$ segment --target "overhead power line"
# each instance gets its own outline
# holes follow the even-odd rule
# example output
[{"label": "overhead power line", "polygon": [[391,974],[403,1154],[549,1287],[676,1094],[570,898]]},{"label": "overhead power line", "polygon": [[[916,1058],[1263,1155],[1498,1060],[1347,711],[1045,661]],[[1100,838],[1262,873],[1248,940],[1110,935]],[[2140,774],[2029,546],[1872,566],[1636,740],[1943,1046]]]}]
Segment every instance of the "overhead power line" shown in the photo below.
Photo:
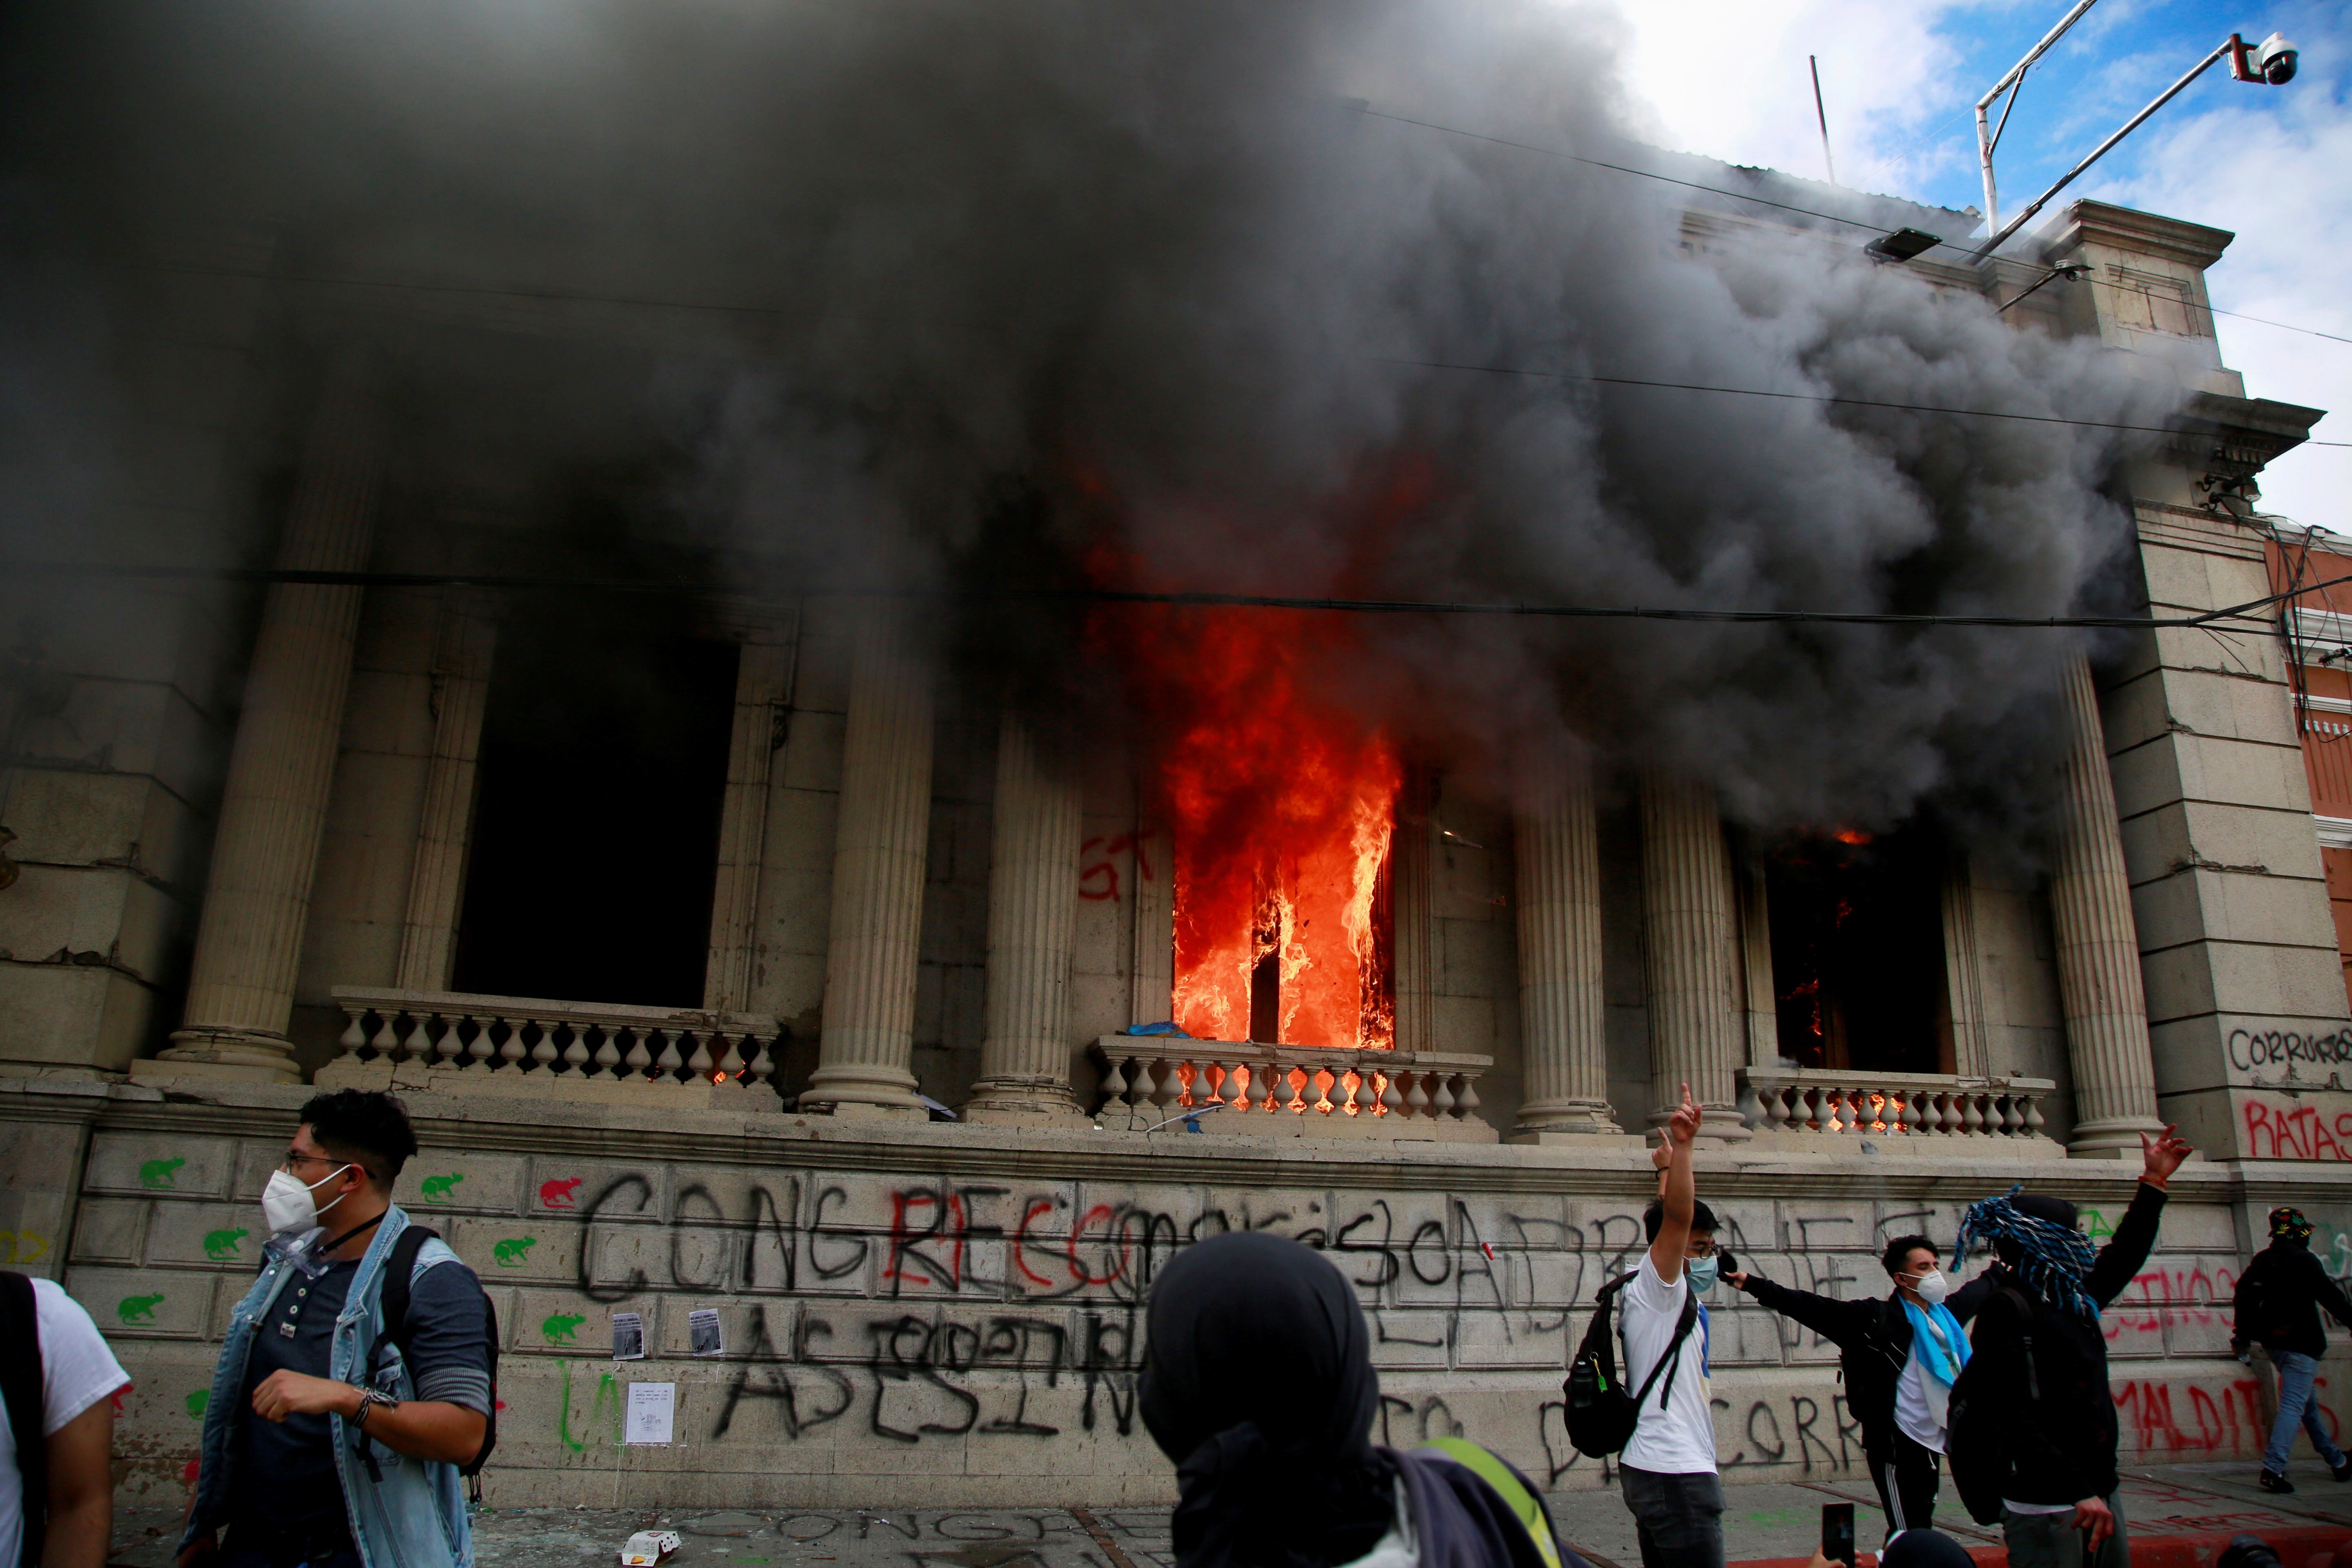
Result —
[{"label": "overhead power line", "polygon": [[[1973,409],[1851,397],[1834,395],[1668,382],[1629,377],[1528,369],[1517,367],[1366,356],[1379,363],[1470,373],[1787,400],[1895,410],[2167,435],[2184,433],[2177,426],[2158,426],[1994,410]],[[2352,447],[2352,443],[2306,440],[2299,445],[2324,447]]]},{"label": "overhead power line", "polygon": [[[1908,613],[1589,605],[1508,602],[1409,600],[1087,587],[928,586],[826,584],[793,586],[791,596],[958,599],[1281,609],[1388,615],[1403,614],[1760,624],[1821,624],[1939,627],[2162,629],[2211,627],[2298,596],[2352,582],[2349,575],[2195,615],[2178,616],[1935,615]],[[719,593],[726,590],[706,581],[446,572],[422,573],[109,564],[90,563],[0,561],[0,571],[16,576],[374,587],[451,587],[631,594]]]}]

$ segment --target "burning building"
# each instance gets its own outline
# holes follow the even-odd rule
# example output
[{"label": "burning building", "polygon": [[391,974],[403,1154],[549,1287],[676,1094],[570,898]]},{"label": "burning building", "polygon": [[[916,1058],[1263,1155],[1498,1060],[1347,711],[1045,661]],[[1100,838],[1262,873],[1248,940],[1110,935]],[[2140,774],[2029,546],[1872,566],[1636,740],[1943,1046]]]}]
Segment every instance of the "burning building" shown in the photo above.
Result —
[{"label": "burning building", "polygon": [[[677,1447],[627,1479],[633,1501],[857,1503],[922,1447],[929,1500],[1157,1499],[1171,1485],[1133,1418],[1141,1301],[1158,1261],[1205,1229],[1271,1226],[1335,1251],[1375,1319],[1389,1441],[1461,1427],[1556,1488],[1600,1483],[1567,1444],[1556,1390],[1595,1289],[1630,1251],[1652,1180],[1643,1141],[1684,1082],[1707,1107],[1700,1183],[1743,1260],[1822,1289],[1869,1290],[1881,1243],[2020,1179],[2114,1213],[2146,1132],[2173,1120],[2207,1156],[2179,1177],[2158,1258],[2108,1322],[2144,1411],[2127,1447],[2251,1457],[2262,1412],[2225,1342],[2233,1270],[2273,1202],[2352,1227],[2332,1172],[2352,1146],[2339,941],[2352,798],[2333,752],[2351,707],[2319,542],[2258,511],[2255,479],[2319,414],[2251,396],[2220,360],[2203,280],[2229,234],[2086,200],[1999,258],[1871,261],[1861,243],[1901,226],[1958,237],[1973,216],[1614,142],[1594,166],[1454,134],[1465,88],[1522,88],[1502,34],[1416,58],[1438,82],[1403,85],[1412,8],[1378,47],[1265,13],[1171,27],[1140,89],[1089,35],[1076,72],[1004,16],[807,40],[760,94],[707,54],[690,103],[622,85],[596,109],[644,132],[659,108],[705,153],[719,106],[760,103],[724,190],[707,160],[551,166],[488,147],[457,80],[414,163],[229,191],[180,168],[171,136],[68,149],[202,195],[72,249],[16,258],[47,437],[9,458],[37,500],[6,536],[0,1095],[15,1262],[60,1277],[108,1329],[138,1384],[121,1429],[132,1491],[175,1499],[213,1342],[257,1249],[250,1202],[310,1085],[400,1089],[427,1146],[401,1186],[492,1287],[509,1333],[495,1500],[586,1500],[614,1485],[610,1313],[634,1310],[681,1400]],[[1712,1328],[1724,1458],[1773,1475],[1823,1463],[1830,1353],[1727,1301]],[[163,66],[129,73],[208,159],[247,119]],[[373,69],[332,36],[326,127],[374,148]],[[1602,95],[1527,108],[1562,148],[1608,132]],[[1706,619],[1752,611],[1954,617],[1933,626]],[[571,99],[532,77],[522,108],[583,139]],[[719,1309],[725,1355],[690,1359],[686,1313]]]}]

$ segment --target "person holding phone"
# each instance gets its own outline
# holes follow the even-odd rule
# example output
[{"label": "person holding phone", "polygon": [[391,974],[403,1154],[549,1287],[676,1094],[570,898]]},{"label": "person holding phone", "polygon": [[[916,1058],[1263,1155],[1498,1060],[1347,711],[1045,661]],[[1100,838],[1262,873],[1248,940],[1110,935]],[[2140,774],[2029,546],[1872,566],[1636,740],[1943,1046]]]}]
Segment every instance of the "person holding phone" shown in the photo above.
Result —
[{"label": "person holding phone", "polygon": [[1945,1303],[1950,1291],[1934,1243],[1923,1234],[1894,1237],[1883,1250],[1882,1264],[1894,1287],[1885,1298],[1848,1301],[1780,1286],[1752,1271],[1727,1273],[1726,1280],[1769,1310],[1801,1323],[1839,1348],[1848,1407],[1862,1427],[1866,1461],[1886,1517],[1888,1542],[1906,1530],[1932,1526],[1945,1449],[1950,1390],[1970,1352],[1962,1318]]}]

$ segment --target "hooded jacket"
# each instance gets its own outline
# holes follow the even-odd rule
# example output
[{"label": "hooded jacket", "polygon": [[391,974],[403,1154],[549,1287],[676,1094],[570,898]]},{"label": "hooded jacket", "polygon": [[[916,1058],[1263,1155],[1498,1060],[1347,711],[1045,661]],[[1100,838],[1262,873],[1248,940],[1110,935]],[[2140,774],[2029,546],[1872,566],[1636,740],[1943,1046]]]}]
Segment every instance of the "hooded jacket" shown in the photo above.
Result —
[{"label": "hooded jacket", "polygon": [[[2007,1434],[2011,1471],[2004,1498],[2018,1502],[2058,1504],[2109,1496],[2117,1488],[2118,1421],[2108,1381],[2105,1334],[2098,1321],[2051,1307],[1996,1266],[1956,1293],[1947,1304],[1975,1318],[1968,1374],[1991,1429]],[[2108,1245],[2100,1251],[2082,1287],[2102,1311],[2136,1278],[2153,1247],[2167,1193],[2143,1181]],[[2026,1370],[2029,1339],[2034,1375]]]},{"label": "hooded jacket", "polygon": [[[2239,1279],[2233,1308],[2232,1344],[2238,1346],[2259,1342],[2272,1354],[2293,1351],[2317,1358],[2326,1353],[2326,1326],[2319,1314],[2321,1307],[2338,1321],[2352,1328],[2352,1302],[2303,1239],[2279,1238],[2255,1256]],[[2254,1302],[2259,1301],[2261,1321],[2250,1321]]]}]

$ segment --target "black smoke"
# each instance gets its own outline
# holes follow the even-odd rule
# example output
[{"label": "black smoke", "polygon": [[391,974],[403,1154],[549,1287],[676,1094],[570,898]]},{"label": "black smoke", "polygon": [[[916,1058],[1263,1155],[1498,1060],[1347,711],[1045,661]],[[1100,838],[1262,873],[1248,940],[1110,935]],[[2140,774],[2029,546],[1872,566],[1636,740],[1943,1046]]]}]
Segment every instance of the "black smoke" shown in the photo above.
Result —
[{"label": "black smoke", "polygon": [[[1753,207],[1734,234],[1685,235],[1689,193],[1554,154],[1621,158],[1640,111],[1612,76],[1613,14],[1564,4],[1101,4],[1071,0],[268,5],[19,7],[8,40],[7,256],[16,274],[105,276],[1,353],[11,403],[55,375],[68,414],[111,327],[73,311],[173,287],[156,237],[233,237],[284,304],[275,348],[296,361],[335,331],[379,333],[407,401],[413,469],[431,469],[436,431],[537,476],[635,464],[645,529],[741,558],[773,588],[852,581],[925,589],[1117,581],[1249,592],[1625,605],[2048,615],[2128,600],[2130,524],[2114,486],[2149,437],[2103,428],[1591,384],[1586,374],[2158,425],[2179,394],[2122,354],[2011,327],[1982,300],[1862,257],[1858,231]],[[1334,696],[1508,791],[1516,760],[1572,734],[1609,757],[1696,769],[1752,824],[1892,823],[1931,803],[1949,816],[2015,821],[2050,778],[2063,632],[1589,623],[1414,616],[1353,624],[1322,670]],[[943,652],[1079,708],[1115,708],[1118,672],[1090,667],[1075,609],[982,598],[934,617]],[[6,524],[9,545],[55,539],[81,502],[61,438],[9,453],[10,481],[45,504]]]}]

